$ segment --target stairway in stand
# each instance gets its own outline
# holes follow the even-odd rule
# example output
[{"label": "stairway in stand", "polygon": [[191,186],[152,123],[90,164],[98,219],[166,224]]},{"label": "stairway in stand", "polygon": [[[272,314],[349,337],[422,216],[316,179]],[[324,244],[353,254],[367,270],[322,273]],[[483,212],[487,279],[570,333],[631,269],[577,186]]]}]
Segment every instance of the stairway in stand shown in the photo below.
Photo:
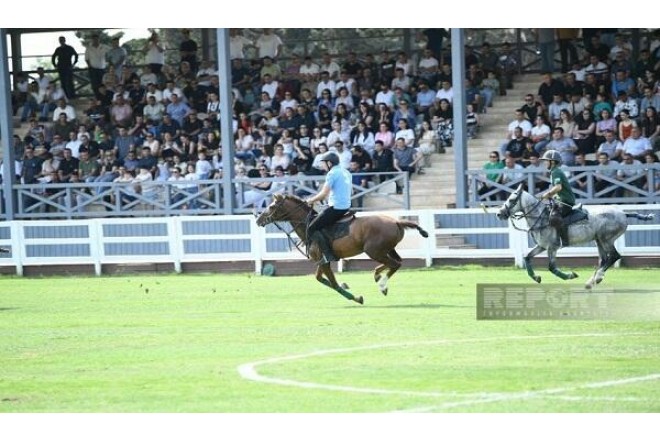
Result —
[{"label": "stairway in stand", "polygon": [[[524,104],[524,96],[528,93],[536,94],[541,81],[540,74],[528,74],[516,77],[513,89],[509,89],[506,96],[496,96],[493,103],[493,107],[488,108],[486,114],[479,115],[481,127],[478,136],[467,143],[468,153],[468,168],[473,169],[480,169],[488,159],[489,151],[498,150],[506,135],[508,124],[515,118],[515,110]],[[455,180],[454,153],[456,146],[446,148],[444,154],[434,153],[431,158],[432,166],[424,169],[424,175],[414,175],[411,180],[410,196],[412,209],[429,209],[450,208],[455,206],[456,199]],[[365,207],[387,210],[399,208],[392,202],[378,198],[369,197],[365,201]]]}]

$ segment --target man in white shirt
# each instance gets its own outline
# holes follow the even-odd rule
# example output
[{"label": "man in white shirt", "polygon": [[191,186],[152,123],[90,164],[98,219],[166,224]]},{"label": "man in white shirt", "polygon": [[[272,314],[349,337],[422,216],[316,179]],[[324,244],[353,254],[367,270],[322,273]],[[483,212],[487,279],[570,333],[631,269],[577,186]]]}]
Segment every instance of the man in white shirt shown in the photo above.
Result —
[{"label": "man in white shirt", "polygon": [[336,94],[336,83],[330,79],[330,75],[328,71],[322,70],[320,74],[321,78],[317,86],[316,90],[317,90],[316,96],[319,100],[322,96],[322,92],[326,89],[329,89],[332,97],[334,98]]},{"label": "man in white shirt", "polygon": [[58,121],[60,113],[66,113],[68,121],[76,121],[76,113],[74,107],[66,103],[66,102],[63,98],[57,99],[57,106],[53,112],[53,122]]},{"label": "man in white shirt", "polygon": [[615,103],[613,111],[613,117],[617,118],[619,114],[623,109],[627,110],[631,119],[636,119],[639,115],[639,107],[636,100],[629,97],[625,91],[620,91],[618,94],[618,99]]},{"label": "man in white shirt", "polygon": [[418,72],[420,77],[427,80],[430,84],[434,84],[435,78],[438,72],[439,66],[438,60],[434,57],[432,51],[429,49],[425,49],[423,57],[420,60],[418,64]]},{"label": "man in white shirt", "polygon": [[109,49],[107,45],[101,44],[98,34],[93,34],[91,43],[87,46],[85,54],[85,60],[88,66],[90,80],[93,92],[96,93],[102,81],[102,79],[106,69],[106,54]]},{"label": "man in white shirt", "polygon": [[447,99],[451,105],[453,102],[453,89],[450,82],[446,80],[443,80],[441,89],[438,90],[436,94],[436,100],[439,101],[443,99]]},{"label": "man in white shirt", "polygon": [[533,128],[530,121],[526,119],[522,110],[523,109],[517,109],[515,112],[515,118],[508,126],[506,139],[500,146],[499,152],[503,158],[505,155],[504,153],[508,144],[511,140],[515,138],[515,129],[519,127],[522,129],[522,137],[530,137],[531,132]]},{"label": "man in white shirt", "polygon": [[623,149],[624,155],[629,154],[635,159],[642,161],[645,161],[645,155],[648,151],[652,151],[652,146],[648,138],[642,136],[641,128],[638,126],[633,126],[630,137],[626,139],[623,145]]},{"label": "man in white shirt", "polygon": [[275,98],[277,95],[279,84],[278,82],[273,80],[270,74],[265,74],[263,77],[263,83],[261,89],[262,92],[268,92],[269,96]]},{"label": "man in white shirt", "polygon": [[273,33],[273,30],[269,28],[264,28],[263,33],[256,41],[255,45],[258,49],[259,53],[259,58],[263,58],[267,56],[272,58],[276,58],[281,52],[282,47],[283,43],[279,36]]},{"label": "man in white shirt", "polygon": [[331,80],[337,80],[339,75],[340,69],[339,65],[333,61],[330,54],[326,52],[322,57],[322,63],[320,66],[320,72],[327,71]]},{"label": "man in white shirt", "polygon": [[230,50],[230,59],[244,59],[244,49],[247,47],[254,47],[253,42],[245,37],[241,34],[241,30],[236,28],[230,28],[229,32],[230,36],[230,40],[229,44]]},{"label": "man in white shirt", "polygon": [[382,83],[380,87],[380,91],[376,94],[375,101],[376,105],[380,104],[384,104],[393,109],[394,94],[387,83]]}]

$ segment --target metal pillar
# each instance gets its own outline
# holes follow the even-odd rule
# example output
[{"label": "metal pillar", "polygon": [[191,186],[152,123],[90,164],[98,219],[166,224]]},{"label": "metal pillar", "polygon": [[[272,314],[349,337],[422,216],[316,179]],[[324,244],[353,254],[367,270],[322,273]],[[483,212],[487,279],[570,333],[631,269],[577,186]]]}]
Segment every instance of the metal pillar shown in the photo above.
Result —
[{"label": "metal pillar", "polygon": [[232,125],[233,105],[232,86],[230,63],[229,38],[229,32],[228,28],[216,29],[218,48],[218,69],[220,84],[220,113],[221,117],[220,122],[222,153],[224,214],[233,214],[235,202],[232,181],[234,177],[234,141]]},{"label": "metal pillar", "polygon": [[3,154],[3,161],[2,165],[4,178],[2,183],[4,199],[4,209],[8,220],[14,220],[14,208],[12,188],[15,174],[15,161],[13,143],[13,128],[10,83],[8,65],[8,55],[7,46],[6,29],[0,27],[0,60],[2,64],[0,67],[0,130],[1,146]]},{"label": "metal pillar", "polygon": [[467,179],[465,172],[467,169],[467,147],[466,124],[466,102],[464,78],[465,78],[464,32],[462,28],[451,28],[451,41],[453,104],[454,138],[453,142],[455,169],[456,203],[456,208],[465,208],[468,194]]}]

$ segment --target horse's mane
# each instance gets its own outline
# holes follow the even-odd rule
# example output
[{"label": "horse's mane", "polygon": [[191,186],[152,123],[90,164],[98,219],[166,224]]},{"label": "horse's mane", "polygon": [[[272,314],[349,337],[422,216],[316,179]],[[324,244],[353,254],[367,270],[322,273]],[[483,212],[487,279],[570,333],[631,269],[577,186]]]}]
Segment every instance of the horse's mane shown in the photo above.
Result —
[{"label": "horse's mane", "polygon": [[310,213],[313,209],[313,208],[301,198],[293,194],[279,194],[282,198],[282,204],[288,202],[294,204],[295,208],[293,209],[289,209],[290,213],[301,212],[306,215]]}]

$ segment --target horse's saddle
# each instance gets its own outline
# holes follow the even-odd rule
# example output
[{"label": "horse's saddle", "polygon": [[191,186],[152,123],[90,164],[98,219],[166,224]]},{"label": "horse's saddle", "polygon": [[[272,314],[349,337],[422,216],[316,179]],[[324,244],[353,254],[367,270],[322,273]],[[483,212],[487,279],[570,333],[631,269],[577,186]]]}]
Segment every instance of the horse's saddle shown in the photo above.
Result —
[{"label": "horse's saddle", "polygon": [[355,211],[349,210],[338,220],[332,225],[321,230],[324,235],[328,238],[330,243],[337,239],[341,238],[348,235],[351,223],[355,218]]},{"label": "horse's saddle", "polygon": [[563,225],[565,228],[577,222],[588,219],[589,214],[587,210],[582,207],[582,204],[578,204],[572,208],[571,213],[566,216],[562,219]]}]

